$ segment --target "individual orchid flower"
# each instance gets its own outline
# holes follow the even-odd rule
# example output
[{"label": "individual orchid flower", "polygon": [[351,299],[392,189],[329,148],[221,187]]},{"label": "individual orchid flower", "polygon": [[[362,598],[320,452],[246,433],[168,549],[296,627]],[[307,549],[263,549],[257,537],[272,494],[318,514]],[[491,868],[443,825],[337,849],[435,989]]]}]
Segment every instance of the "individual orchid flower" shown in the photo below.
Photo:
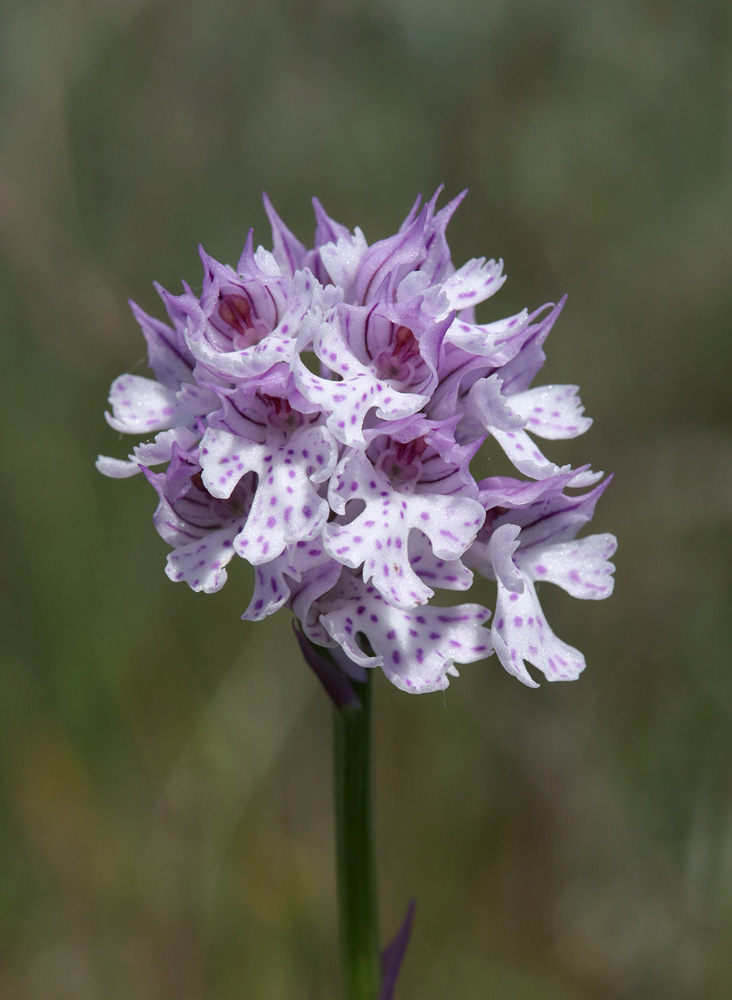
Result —
[{"label": "individual orchid flower", "polygon": [[200,299],[188,289],[176,301],[180,311],[185,317],[185,339],[191,353],[204,371],[203,377],[238,382],[263,376],[276,364],[290,361],[295,354],[297,337],[315,302],[319,284],[309,270],[298,272],[292,280],[263,270],[252,251],[250,240],[240,262],[241,275],[215,262],[202,252],[204,263],[204,286]]},{"label": "individual orchid flower", "polygon": [[438,382],[437,368],[443,337],[450,322],[436,322],[419,309],[420,301],[412,302],[407,307],[390,305],[387,298],[387,280],[369,306],[360,307],[339,304],[322,324],[313,341],[313,349],[329,377],[322,377],[311,373],[299,357],[292,360],[297,387],[311,403],[320,407],[327,416],[327,423],[335,437],[344,444],[357,447],[365,444],[364,425],[373,409],[380,420],[395,420],[414,415],[423,408]]},{"label": "individual orchid flower", "polygon": [[215,404],[215,397],[195,385],[195,360],[187,347],[177,311],[171,307],[169,313],[173,326],[151,317],[133,302],[131,306],[147,342],[149,366],[155,375],[155,379],[129,374],[118,377],[112,384],[109,399],[112,412],[105,414],[108,424],[121,433],[140,435],[155,435],[153,439],[135,447],[125,461],[101,455],[96,463],[100,471],[113,478],[125,478],[139,474],[142,469],[171,461],[174,445],[187,451],[201,437],[196,425],[196,416],[206,411],[208,405]]},{"label": "individual orchid flower", "polygon": [[[569,465],[561,468],[545,458],[528,433],[552,440],[572,438],[585,432],[593,422],[583,415],[583,408],[577,394],[577,386],[558,385],[540,386],[508,398],[502,393],[503,380],[495,374],[475,382],[468,393],[466,415],[491,434],[518,471],[532,479],[542,479],[569,471]],[[575,475],[572,482],[576,487],[588,486],[598,481],[602,474],[585,471]]]},{"label": "individual orchid flower", "polygon": [[[483,627],[491,612],[477,604],[464,604],[451,607],[429,605],[408,610],[400,608],[385,600],[377,589],[349,571],[344,571],[336,587],[317,603],[322,623],[328,634],[355,664],[367,667],[380,666],[390,681],[403,691],[421,693],[447,688],[450,676],[459,676],[455,663],[469,663],[486,657],[491,651],[490,635]],[[364,638],[371,651],[365,649]]]},{"label": "individual orchid flower", "polygon": [[492,635],[495,650],[505,669],[530,686],[538,686],[526,669],[524,660],[533,663],[549,680],[575,680],[586,666],[583,654],[558,638],[547,624],[535,589],[535,583],[540,580],[557,584],[576,598],[601,599],[610,595],[613,588],[612,574],[614,567],[608,561],[616,549],[616,541],[610,534],[594,535],[571,542],[535,546],[533,553],[510,557],[519,545],[520,528],[514,524],[507,524],[495,531],[490,543],[493,568],[498,585],[498,595]]},{"label": "individual orchid flower", "polygon": [[578,496],[567,495],[563,488],[577,484],[572,471],[537,484],[533,490],[518,482],[507,499],[506,483],[490,485],[480,493],[490,516],[492,503],[497,500],[511,509],[500,508],[497,516],[487,518],[486,540],[478,539],[465,558],[469,564],[497,582],[498,596],[492,631],[493,647],[505,669],[530,686],[538,686],[525,667],[525,660],[533,664],[550,680],[575,680],[586,666],[583,654],[556,637],[546,622],[535,588],[537,582],[555,583],[576,598],[596,600],[603,599],[612,593],[614,566],[609,561],[616,548],[616,539],[610,534],[591,535],[576,540],[576,533],[591,519],[596,502],[608,484],[607,480],[588,493]]},{"label": "individual orchid flower", "polygon": [[[474,540],[485,516],[485,511],[477,500],[448,491],[438,492],[432,490],[433,483],[427,479],[427,490],[420,490],[423,471],[422,456],[428,447],[426,436],[403,443],[396,441],[395,447],[381,453],[380,460],[391,452],[388,468],[394,470],[391,476],[385,475],[380,461],[375,466],[364,452],[356,452],[341,461],[328,497],[331,507],[339,514],[347,514],[347,503],[354,501],[365,504],[364,510],[349,523],[339,524],[337,519],[328,524],[324,533],[324,544],[333,559],[353,569],[363,565],[363,579],[367,584],[371,579],[383,598],[397,608],[411,608],[427,603],[434,593],[410,560],[417,545],[421,555],[426,544],[411,538],[412,532],[419,532],[428,542],[427,554],[449,563],[458,560]],[[400,489],[393,479],[403,476],[409,489]],[[449,478],[449,472],[443,476],[443,483]]]},{"label": "individual orchid flower", "polygon": [[[246,523],[235,542],[235,550],[255,566],[274,560],[292,543],[318,538],[329,516],[328,502],[318,494],[318,485],[329,481],[337,460],[337,446],[328,429],[309,411],[313,408],[294,390],[289,373],[272,369],[269,379],[263,379],[257,392],[247,385],[225,396],[223,409],[211,415],[200,446],[200,458],[203,484],[213,497],[227,500],[241,479],[254,473],[257,481]],[[295,408],[299,401],[305,412]]]},{"label": "individual orchid flower", "polygon": [[233,541],[245,525],[252,498],[251,481],[240,483],[226,503],[215,498],[204,488],[200,467],[194,456],[174,446],[171,462],[165,473],[154,473],[145,468],[144,474],[158,493],[159,501],[153,519],[157,532],[174,550],[169,554],[166,572],[175,582],[185,580],[194,591],[212,593],[221,589],[227,578],[226,567],[235,553]]}]

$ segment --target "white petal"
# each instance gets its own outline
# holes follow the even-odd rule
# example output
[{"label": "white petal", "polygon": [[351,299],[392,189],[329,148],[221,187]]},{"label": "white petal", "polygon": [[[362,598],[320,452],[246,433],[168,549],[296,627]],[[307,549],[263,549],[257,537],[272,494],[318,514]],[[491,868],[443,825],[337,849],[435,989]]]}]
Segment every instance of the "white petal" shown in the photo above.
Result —
[{"label": "white petal", "polygon": [[473,583],[473,573],[463,563],[460,559],[444,560],[437,557],[434,553],[427,537],[420,531],[414,531],[410,534],[408,547],[410,564],[420,578],[431,587],[436,587],[452,590],[468,590]]},{"label": "white petal", "polygon": [[476,418],[484,427],[492,432],[495,428],[506,431],[522,429],[526,422],[525,418],[513,410],[513,399],[509,400],[501,394],[502,380],[495,374],[487,378],[479,379],[471,388],[468,394],[466,410],[466,416]]},{"label": "white petal", "polygon": [[524,589],[524,583],[520,572],[513,560],[513,556],[519,544],[518,538],[520,530],[518,525],[507,523],[494,530],[487,545],[487,554],[490,558],[495,576],[509,592],[521,594]]},{"label": "white petal", "polygon": [[255,580],[253,594],[249,605],[241,617],[245,620],[258,621],[274,613],[282,607],[290,596],[290,590],[285,575],[288,562],[286,552],[277,558],[266,563],[255,567]]},{"label": "white petal", "polygon": [[178,404],[174,393],[156,381],[138,376],[126,374],[119,377],[112,385],[109,400],[114,414],[105,414],[107,421],[114,429],[124,433],[137,434],[144,434],[171,427],[177,419]]},{"label": "white petal", "polygon": [[523,417],[528,431],[546,439],[563,439],[576,437],[583,433],[590,427],[592,420],[583,416],[584,409],[578,396],[578,387],[571,385],[549,385],[536,387],[511,397],[511,406],[515,413]]},{"label": "white petal", "polygon": [[235,553],[233,542],[243,523],[243,518],[222,529],[217,530],[176,549],[168,555],[166,573],[173,582],[186,581],[195,592],[214,593],[223,587],[227,578],[226,566]]},{"label": "white petal", "polygon": [[199,439],[200,433],[184,426],[180,426],[159,433],[152,442],[140,444],[133,449],[133,454],[136,462],[147,467],[158,465],[171,460],[174,443],[183,451],[191,449]]},{"label": "white petal", "polygon": [[200,459],[203,483],[210,494],[219,499],[228,499],[239,481],[252,467],[245,459],[245,450],[252,444],[231,432],[208,427],[200,445]]},{"label": "white petal", "polygon": [[[456,663],[469,663],[489,656],[492,651],[489,634],[482,626],[491,613],[477,604],[465,604],[447,608],[428,606],[411,611],[394,608],[385,603],[372,587],[365,587],[361,581],[355,580],[358,590],[351,599],[339,600],[321,619],[330,636],[342,647],[351,660],[364,666],[382,666],[385,674],[400,689],[410,693],[422,693],[445,689],[449,683],[449,675],[457,676]],[[365,635],[376,656],[364,653],[357,641],[358,634]]]},{"label": "white petal", "polygon": [[546,622],[532,582],[525,576],[525,587],[522,594],[510,592],[498,581],[498,596],[492,631],[494,648],[505,669],[528,686],[534,687],[538,686],[529,673],[524,661],[528,661],[542,671],[549,681],[576,679],[585,667],[585,661],[582,653],[560,640],[552,631]]},{"label": "white petal", "polygon": [[351,447],[364,446],[363,423],[368,412],[374,408],[381,419],[394,420],[415,414],[429,398],[425,395],[398,391],[389,381],[379,379],[353,355],[336,319],[330,322],[322,324],[315,338],[314,349],[320,360],[342,378],[338,381],[319,377],[310,372],[298,356],[293,358],[292,369],[298,390],[312,403],[322,408],[327,415],[327,426],[337,440]]},{"label": "white petal", "polygon": [[[312,629],[308,627],[309,608],[313,601],[335,586],[341,569],[327,554],[318,540],[308,542],[302,541],[290,545],[277,557],[256,567],[254,592],[249,606],[241,618],[254,621],[260,620],[275,612],[291,598],[293,611],[309,633]],[[317,635],[326,636],[319,623]]]},{"label": "white petal", "polygon": [[479,325],[468,322],[460,316],[453,321],[446,334],[444,342],[453,344],[469,354],[485,357],[486,362],[498,367],[505,365],[515,357],[531,333],[528,313],[525,309],[516,315],[492,323]]},{"label": "white petal", "polygon": [[[546,458],[535,443],[525,431],[519,430],[505,431],[491,427],[491,433],[518,471],[532,479],[541,480],[557,474],[563,474],[571,471],[571,465],[560,467]],[[578,488],[591,485],[599,481],[603,473],[589,470],[577,473],[568,485]]]},{"label": "white petal", "polygon": [[417,529],[429,538],[435,558],[446,561],[458,559],[473,541],[485,518],[485,511],[478,501],[456,495],[424,494],[407,494],[396,491],[375,470],[363,453],[357,453],[341,466],[337,490],[331,490],[331,504],[336,510],[344,505],[336,503],[338,495],[366,501],[365,510],[348,524],[329,523],[325,529],[324,546],[334,559],[354,569],[362,565],[364,582],[372,581],[386,601],[397,607],[410,608],[426,603],[434,592],[415,572],[409,560],[408,549],[410,531]]},{"label": "white petal", "polygon": [[237,552],[255,566],[277,557],[290,543],[313,539],[320,534],[330,512],[327,501],[319,496],[312,484],[327,479],[335,464],[336,446],[326,428],[319,426],[299,430],[277,451],[266,445],[243,442],[240,450],[245,466],[258,474],[257,490],[244,529],[236,540]]},{"label": "white petal", "polygon": [[574,597],[597,600],[606,598],[612,594],[614,565],[608,561],[616,550],[617,542],[614,536],[609,534],[598,534],[568,542],[551,545],[543,549],[534,547],[517,556],[518,565],[535,580],[547,581],[559,585]]},{"label": "white petal", "polygon": [[282,277],[282,271],[273,254],[262,246],[258,246],[254,254],[254,259],[257,265],[264,274],[275,277]]},{"label": "white petal", "polygon": [[112,457],[100,455],[97,459],[95,465],[99,472],[108,477],[113,478],[128,478],[138,474],[142,471],[139,466],[135,461],[117,459]]},{"label": "white petal", "polygon": [[334,243],[327,243],[320,247],[320,257],[334,284],[348,292],[354,282],[359,263],[368,245],[363,233],[357,226],[353,235],[343,236]]},{"label": "white petal", "polygon": [[449,302],[442,319],[452,310],[462,310],[483,301],[498,291],[506,279],[502,273],[503,261],[487,260],[478,258],[469,261],[441,283],[440,287]]}]

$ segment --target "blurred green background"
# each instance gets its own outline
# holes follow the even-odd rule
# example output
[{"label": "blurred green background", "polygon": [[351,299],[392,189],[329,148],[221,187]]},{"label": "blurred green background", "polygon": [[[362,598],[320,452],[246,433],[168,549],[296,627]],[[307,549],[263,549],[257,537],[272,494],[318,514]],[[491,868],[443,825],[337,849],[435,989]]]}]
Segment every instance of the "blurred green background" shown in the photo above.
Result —
[{"label": "blurred green background", "polygon": [[[620,536],[616,596],[596,605],[545,590],[542,599],[556,633],[585,652],[589,667],[579,683],[526,690],[492,659],[463,668],[444,696],[408,697],[377,677],[376,784],[383,936],[391,936],[412,893],[419,897],[416,928],[398,992],[399,1000],[535,1000],[728,998],[732,973],[732,438],[730,434],[732,206],[732,9],[726,1],[534,0],[278,0],[268,5],[207,0],[5,0],[0,17],[0,274],[2,462],[2,655],[0,713],[0,996],[13,1000],[321,1000],[338,995],[330,794],[330,719],[326,700],[299,659],[285,613],[258,625],[240,622],[251,583],[242,565],[216,597],[196,596],[163,575],[166,547],[151,528],[154,494],[143,480],[105,481],[93,468],[97,453],[126,455],[127,445],[102,419],[109,383],[122,371],[144,372],[143,340],[125,304],[129,296],[159,314],[152,278],[177,291],[181,277],[200,285],[197,244],[235,264],[249,227],[269,246],[262,188],[301,239],[311,239],[313,193],[338,220],[376,240],[395,230],[418,192],[471,190],[449,230],[454,257],[503,256],[510,281],[480,315],[484,321],[570,294],[550,339],[544,381],[577,382],[594,426],[582,440],[549,445],[549,456],[616,472],[592,528]],[[487,584],[474,597],[492,601]]]}]

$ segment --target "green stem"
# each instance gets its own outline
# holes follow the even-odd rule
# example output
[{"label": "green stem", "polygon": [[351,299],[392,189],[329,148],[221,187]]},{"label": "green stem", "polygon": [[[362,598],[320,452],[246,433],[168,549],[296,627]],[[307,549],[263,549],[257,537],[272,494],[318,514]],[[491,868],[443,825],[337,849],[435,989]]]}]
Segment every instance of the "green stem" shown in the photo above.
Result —
[{"label": "green stem", "polygon": [[371,782],[371,685],[370,678],[363,684],[352,684],[361,701],[361,707],[334,711],[334,787],[339,923],[344,1000],[377,1000],[380,986],[377,889],[372,823]]}]

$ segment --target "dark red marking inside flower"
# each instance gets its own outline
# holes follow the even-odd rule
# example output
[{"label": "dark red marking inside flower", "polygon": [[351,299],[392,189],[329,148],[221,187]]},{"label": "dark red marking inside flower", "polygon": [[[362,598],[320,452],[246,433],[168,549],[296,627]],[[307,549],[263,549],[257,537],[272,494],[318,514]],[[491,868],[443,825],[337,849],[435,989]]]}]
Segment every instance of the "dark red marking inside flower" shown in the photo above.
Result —
[{"label": "dark red marking inside flower", "polygon": [[375,359],[377,371],[381,378],[390,379],[406,382],[410,380],[414,366],[414,362],[420,355],[418,342],[410,329],[403,325],[396,328],[390,348],[379,353]]},{"label": "dark red marking inside flower", "polygon": [[218,312],[221,319],[229,326],[244,334],[252,330],[253,322],[251,317],[252,309],[249,299],[244,296],[231,293],[221,296]]}]

